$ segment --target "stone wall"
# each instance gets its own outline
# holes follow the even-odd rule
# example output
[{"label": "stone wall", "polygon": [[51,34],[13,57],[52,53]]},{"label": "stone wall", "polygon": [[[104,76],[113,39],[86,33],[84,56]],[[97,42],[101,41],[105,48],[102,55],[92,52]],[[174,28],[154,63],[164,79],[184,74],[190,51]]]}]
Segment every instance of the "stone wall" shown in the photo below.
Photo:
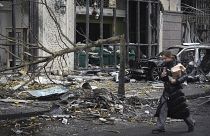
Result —
[{"label": "stone wall", "polygon": [[182,43],[182,14],[178,12],[164,12],[163,17],[163,21],[162,38],[162,43],[163,41],[162,46],[163,50],[173,45],[181,45]]},{"label": "stone wall", "polygon": [[160,21],[159,46],[159,52],[160,52],[165,49],[173,45],[181,44],[181,37],[182,31],[181,27],[182,23],[181,4],[181,0],[160,0],[163,6],[164,10],[165,11],[161,12]]},{"label": "stone wall", "polygon": [[[57,28],[54,21],[53,21],[44,5],[39,4],[39,39],[43,45],[51,51],[57,51],[67,47],[65,46],[72,47],[72,45],[66,41],[64,37],[59,37],[58,29]],[[67,13],[63,14],[59,12],[56,12],[54,7],[55,1],[53,0],[47,0],[48,5],[55,14],[58,21],[64,34],[73,42],[74,42],[75,37],[75,33],[74,29],[75,25],[75,18],[74,1],[72,0],[67,0],[66,3],[66,12]],[[53,65],[53,70],[60,70],[60,67],[64,67],[66,69],[70,69],[70,70],[74,69],[74,53],[69,53],[71,54],[65,55],[65,61],[62,59],[56,59]],[[48,55],[48,54],[42,51],[38,51],[40,56],[44,56]],[[67,45],[63,44],[62,39],[66,44]],[[61,60],[62,64],[60,62]],[[50,67],[50,66],[51,65],[47,66]]]},{"label": "stone wall", "polygon": [[161,1],[164,8],[164,10],[169,11],[173,11],[180,12],[181,10],[181,0],[159,0]]}]

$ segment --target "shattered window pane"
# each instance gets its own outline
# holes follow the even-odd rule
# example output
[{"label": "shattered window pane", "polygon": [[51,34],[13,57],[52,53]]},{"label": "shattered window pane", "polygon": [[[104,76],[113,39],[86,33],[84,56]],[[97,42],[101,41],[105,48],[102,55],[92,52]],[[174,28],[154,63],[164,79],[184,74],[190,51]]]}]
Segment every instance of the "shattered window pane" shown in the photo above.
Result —
[{"label": "shattered window pane", "polygon": [[195,49],[188,49],[182,52],[180,57],[182,57],[180,59],[181,61],[185,66],[189,64],[189,62],[194,61],[195,55]]}]

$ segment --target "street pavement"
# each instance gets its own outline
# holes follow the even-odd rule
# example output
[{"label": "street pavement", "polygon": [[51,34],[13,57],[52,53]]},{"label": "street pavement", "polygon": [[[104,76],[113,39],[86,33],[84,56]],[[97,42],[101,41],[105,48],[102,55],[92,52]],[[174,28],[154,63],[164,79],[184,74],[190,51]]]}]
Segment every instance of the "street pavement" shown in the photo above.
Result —
[{"label": "street pavement", "polygon": [[[5,119],[11,119],[16,118],[29,116],[42,114],[49,111],[51,106],[52,106],[52,103],[48,102],[43,102],[39,101],[35,102],[32,101],[28,102],[19,102],[15,100],[11,100],[10,102],[0,99],[0,120]],[[203,96],[210,95],[210,85],[206,84],[188,84],[188,85],[184,87],[183,91],[187,97],[188,98],[195,98]],[[154,91],[149,93],[148,96],[139,95],[138,97],[139,99],[143,99],[158,100],[162,94],[162,90],[164,89],[159,89],[159,91]]]},{"label": "street pavement", "polygon": [[[94,122],[93,120],[81,120],[69,119],[68,124],[61,123],[61,120],[47,120],[43,119],[41,123],[42,125],[38,127],[33,135],[38,136],[150,136],[155,135],[150,132],[155,128],[155,125],[150,123],[140,122],[136,123],[128,122],[117,122],[113,125],[101,123]],[[208,103],[204,105],[202,103],[209,99],[208,97],[200,99],[195,99],[203,96],[209,95],[210,90],[209,85],[197,84],[190,84],[184,88],[183,91],[188,98],[193,98],[189,102],[191,110],[193,117],[196,121],[196,127],[195,131],[191,133],[187,133],[187,125],[183,122],[176,122],[172,121],[171,123],[167,125],[165,133],[158,135],[169,136],[210,136],[210,128],[209,130],[210,122],[210,104]],[[0,108],[0,118],[7,118],[7,115],[9,115],[8,119],[12,114],[12,117],[31,116],[37,115],[49,111],[49,107],[48,102],[38,102],[34,104],[29,101],[23,102],[16,101],[7,103],[3,102],[0,102],[1,107]],[[4,136],[11,135],[11,131],[12,125],[9,127],[0,127],[0,136]],[[158,99],[162,93],[162,90],[157,92],[152,92],[148,95],[153,99]],[[34,132],[34,128],[32,128]]]},{"label": "street pavement", "polygon": [[203,98],[205,99],[200,99],[190,100],[189,104],[191,108],[192,117],[194,118],[196,122],[195,131],[190,133],[187,132],[187,128],[186,124],[182,121],[183,122],[170,122],[172,123],[166,125],[166,132],[159,134],[151,134],[153,128],[154,130],[155,126],[153,125],[149,125],[146,123],[138,123],[140,124],[134,126],[126,127],[119,129],[120,128],[116,129],[113,127],[111,130],[113,131],[109,131],[95,132],[91,130],[90,132],[86,132],[82,134],[78,134],[78,135],[85,136],[154,136],[152,135],[157,136],[155,135],[162,136],[210,136],[210,128],[209,130],[210,122],[210,102],[209,102],[205,104],[201,104],[208,100],[210,100],[209,98]]},{"label": "street pavement", "polygon": [[76,120],[76,121],[71,120],[69,125],[65,125],[57,123],[49,124],[43,127],[42,128],[39,132],[34,135],[37,136],[68,136],[66,135],[73,136],[154,136],[206,136],[210,136],[210,128],[209,130],[210,122],[210,103],[200,105],[209,98],[207,98],[203,100],[190,100],[189,104],[190,104],[192,116],[196,121],[195,131],[190,133],[187,132],[187,128],[186,124],[182,121],[183,122],[172,122],[166,125],[166,131],[167,132],[156,135],[158,134],[153,134],[151,133],[155,126],[154,124],[150,124],[142,122],[138,123],[133,123],[125,122],[124,124],[120,123],[117,123],[113,125],[100,124],[96,124],[92,122],[88,121]]},{"label": "street pavement", "polygon": [[[183,93],[185,93],[186,97],[189,99],[191,99],[204,96],[209,95],[210,95],[210,84],[204,83],[206,84],[190,84],[183,86],[183,90],[182,88]],[[140,96],[141,98],[152,99],[159,99],[162,94],[162,90],[164,89],[161,89],[161,91],[157,91],[151,92],[150,91],[149,96],[145,97],[146,96],[142,97]]]}]

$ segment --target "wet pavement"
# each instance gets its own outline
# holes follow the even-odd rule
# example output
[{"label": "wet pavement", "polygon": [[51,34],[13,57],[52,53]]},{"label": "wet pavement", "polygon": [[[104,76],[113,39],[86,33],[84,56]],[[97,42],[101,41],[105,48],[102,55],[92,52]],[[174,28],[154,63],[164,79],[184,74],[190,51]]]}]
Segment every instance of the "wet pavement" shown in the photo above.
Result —
[{"label": "wet pavement", "polygon": [[[35,117],[28,119],[17,120],[6,122],[7,121],[1,122],[0,128],[1,136],[22,135],[46,136],[68,136],[66,135],[73,136],[147,136],[156,135],[151,133],[152,130],[155,126],[154,121],[150,117],[144,120],[136,122],[137,121],[129,121],[131,122],[121,120],[117,120],[112,124],[106,124],[94,119],[81,119],[81,120],[70,118],[68,119],[68,123],[66,124],[63,123],[62,118],[58,119],[48,118]],[[200,98],[198,99],[190,100],[189,103],[191,109],[192,117],[196,120],[196,124],[195,131],[191,133],[187,133],[187,127],[183,121],[179,120],[172,120],[168,119],[165,133],[158,135],[169,136],[209,136],[210,131],[208,127],[206,127],[210,125],[209,119],[210,121],[210,102],[206,102],[210,98]]]},{"label": "wet pavement", "polygon": [[[68,135],[73,136],[111,136],[117,135],[121,136],[138,135],[151,135],[151,131],[154,127],[155,119],[153,116],[157,107],[158,99],[162,95],[163,87],[163,83],[159,82],[153,82],[137,81],[132,78],[129,82],[125,84],[125,97],[118,97],[117,93],[118,87],[118,83],[112,80],[98,76],[96,79],[88,78],[84,80],[82,76],[76,77],[67,77],[53,76],[53,81],[55,82],[64,84],[62,88],[58,86],[42,75],[40,78],[18,90],[14,89],[20,86],[25,77],[14,77],[4,79],[10,82],[0,83],[0,135],[7,136],[18,135],[55,136],[64,136]],[[208,98],[194,99],[203,96],[210,95],[210,86],[208,83],[204,84],[198,83],[200,84],[188,84],[183,90],[189,100],[193,114],[197,120],[201,121],[198,130],[204,130],[205,123],[203,124],[204,117],[208,118],[209,108],[202,108],[201,104]],[[175,120],[167,119],[168,124],[166,135],[176,134],[181,133],[186,134],[186,127],[184,123],[179,120]]]}]

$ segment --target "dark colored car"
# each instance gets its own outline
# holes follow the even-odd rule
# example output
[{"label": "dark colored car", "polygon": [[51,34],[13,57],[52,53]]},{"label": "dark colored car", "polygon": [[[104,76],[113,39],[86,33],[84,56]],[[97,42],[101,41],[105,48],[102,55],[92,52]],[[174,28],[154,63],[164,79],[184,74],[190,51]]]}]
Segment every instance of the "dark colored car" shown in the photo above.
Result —
[{"label": "dark colored car", "polygon": [[[189,43],[191,44],[178,45],[172,46],[165,50],[169,50],[175,55],[176,55],[178,61],[182,63],[187,69],[187,73],[190,73],[195,72],[192,74],[203,74],[205,75],[209,73],[210,69],[210,43],[209,45],[205,44],[205,45],[193,43]],[[162,70],[163,65],[162,65],[160,57],[161,53],[159,53],[156,57],[139,61],[140,62],[135,61],[131,61],[129,62],[130,68],[130,75],[134,78],[145,77],[149,80],[157,81],[160,79],[160,75]],[[200,73],[196,73],[196,72],[200,72]]]}]

